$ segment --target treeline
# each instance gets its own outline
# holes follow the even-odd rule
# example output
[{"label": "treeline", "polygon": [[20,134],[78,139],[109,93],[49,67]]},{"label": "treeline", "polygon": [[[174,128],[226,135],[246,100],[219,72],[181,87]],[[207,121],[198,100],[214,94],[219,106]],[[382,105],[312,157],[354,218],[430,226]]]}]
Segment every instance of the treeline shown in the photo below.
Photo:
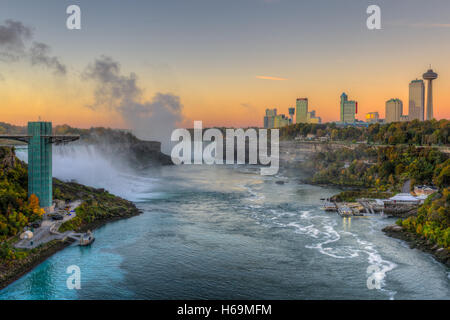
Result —
[{"label": "treeline", "polygon": [[411,186],[419,184],[433,184],[441,188],[448,187],[450,180],[450,160],[447,155],[434,148],[409,146],[374,147],[365,145],[361,145],[353,150],[344,148],[332,151],[319,152],[311,156],[310,162],[314,165],[316,172],[312,178],[312,182],[323,184],[333,184],[341,186],[353,186],[371,188],[381,191],[399,192],[405,181],[411,180]]},{"label": "treeline", "polygon": [[4,240],[19,233],[28,223],[41,218],[44,211],[39,206],[39,201],[34,194],[27,200],[27,178],[28,180],[26,165],[15,158],[14,152],[11,148],[0,147],[0,241]]},{"label": "treeline", "polygon": [[350,142],[367,141],[368,143],[383,144],[403,144],[426,145],[446,145],[450,144],[450,121],[443,118],[443,120],[420,121],[416,120],[408,122],[399,122],[387,124],[372,124],[367,127],[345,126],[339,126],[335,123],[317,124],[313,124],[301,123],[288,126],[280,129],[280,137],[286,139],[293,139],[299,136],[305,137],[309,134],[314,134],[317,138],[326,137],[333,141],[346,141]]},{"label": "treeline", "polygon": [[385,144],[403,144],[426,145],[445,145],[450,143],[449,132],[450,134],[450,121],[445,119],[438,121],[434,120],[421,122],[421,121],[416,120],[409,122],[398,122],[384,125],[374,124],[367,128],[367,138],[368,142],[371,142]]},{"label": "treeline", "polygon": [[9,261],[26,256],[26,252],[14,250],[6,240],[18,235],[29,223],[40,219],[44,213],[43,209],[39,207],[39,200],[35,195],[31,195],[27,200],[28,177],[26,164],[18,160],[15,156],[14,150],[10,148],[0,147],[0,261]]},{"label": "treeline", "polygon": [[[81,140],[88,142],[97,142],[101,140],[111,140],[117,142],[135,142],[140,141],[132,133],[126,130],[114,129],[102,127],[92,127],[88,129],[75,128],[65,124],[53,127],[53,133],[59,135],[80,135]],[[2,122],[0,122],[0,134],[27,134],[27,126],[17,126]]]},{"label": "treeline", "polygon": [[398,219],[397,224],[402,226],[407,230],[420,236],[424,237],[429,241],[442,247],[450,251],[450,188],[446,187],[438,193],[429,197],[425,202],[418,210],[417,216],[411,216],[404,220]]},{"label": "treeline", "polygon": [[19,126],[8,124],[9,123],[0,122],[0,134],[26,134],[27,129],[23,126]]},{"label": "treeline", "polygon": [[306,137],[309,133],[317,136],[318,138],[323,137],[328,137],[332,140],[336,140],[343,141],[341,140],[352,141],[361,141],[365,140],[366,136],[366,132],[367,128],[361,127],[352,126],[340,127],[335,123],[318,124],[300,123],[295,124],[280,128],[280,138],[285,139],[293,139],[300,136]]},{"label": "treeline", "polygon": [[53,128],[54,134],[61,135],[80,135],[80,139],[86,142],[97,142],[103,140],[112,140],[116,142],[134,142],[139,141],[131,132],[124,130],[115,129],[100,127],[94,127],[87,129],[74,128],[68,125],[58,125]]}]

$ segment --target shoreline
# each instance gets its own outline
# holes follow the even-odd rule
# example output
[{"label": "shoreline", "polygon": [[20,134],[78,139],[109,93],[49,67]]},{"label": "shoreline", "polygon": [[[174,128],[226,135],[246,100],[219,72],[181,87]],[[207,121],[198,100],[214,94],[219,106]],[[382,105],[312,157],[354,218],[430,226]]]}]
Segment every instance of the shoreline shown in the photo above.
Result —
[{"label": "shoreline", "polygon": [[[49,242],[38,248],[39,251],[31,254],[23,260],[17,260],[10,266],[0,265],[0,291],[21,278],[52,256],[58,252],[63,250],[74,243],[74,240],[54,240]],[[136,208],[136,211],[132,214],[124,216],[119,216],[111,217],[93,222],[81,227],[79,231],[94,230],[100,228],[109,223],[124,219],[132,218],[139,215],[143,212]]]},{"label": "shoreline", "polygon": [[[0,292],[5,288],[14,282],[18,280],[27,274],[40,264],[44,262],[53,255],[71,245],[71,241],[54,240],[47,243],[42,247],[38,248],[39,252],[35,253],[31,253],[30,256],[24,259],[26,261],[19,260],[14,262],[13,265],[9,266],[4,265],[0,266],[0,271],[2,272],[2,276],[0,279]],[[5,273],[2,269],[6,269]]]},{"label": "shoreline", "polygon": [[443,248],[436,244],[431,243],[423,237],[420,237],[412,233],[405,230],[404,228],[397,225],[390,225],[383,228],[382,230],[387,236],[401,240],[405,241],[409,246],[410,250],[415,248],[425,253],[431,254],[437,261],[443,264],[450,269],[450,251]]},{"label": "shoreline", "polygon": [[[408,244],[410,249],[417,249],[424,253],[431,254],[436,261],[440,263],[449,268],[450,268],[450,251],[443,248],[436,244],[431,243],[423,237],[407,231],[404,228],[394,224],[395,225],[389,225],[381,229],[382,232],[389,237],[401,240]],[[344,191],[354,190],[359,188],[355,188],[343,189],[346,187],[339,186],[332,183],[323,184],[315,183],[310,180],[309,184],[324,187],[337,187],[342,189],[341,193],[335,194],[330,198],[335,198]],[[358,190],[367,190],[370,188],[361,188]],[[409,211],[404,217],[411,215]],[[390,216],[396,218],[401,217],[392,215]],[[416,213],[417,215],[417,209],[414,209]]]}]

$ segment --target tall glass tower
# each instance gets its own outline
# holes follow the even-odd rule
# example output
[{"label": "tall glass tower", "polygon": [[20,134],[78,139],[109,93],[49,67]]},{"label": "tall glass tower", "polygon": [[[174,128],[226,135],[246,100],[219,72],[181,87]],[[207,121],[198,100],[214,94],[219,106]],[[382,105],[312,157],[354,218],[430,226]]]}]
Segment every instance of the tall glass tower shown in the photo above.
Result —
[{"label": "tall glass tower", "polygon": [[50,140],[52,133],[52,122],[28,122],[28,134],[30,137],[28,147],[28,195],[35,194],[38,198],[41,207],[50,207],[52,204],[52,146]]}]

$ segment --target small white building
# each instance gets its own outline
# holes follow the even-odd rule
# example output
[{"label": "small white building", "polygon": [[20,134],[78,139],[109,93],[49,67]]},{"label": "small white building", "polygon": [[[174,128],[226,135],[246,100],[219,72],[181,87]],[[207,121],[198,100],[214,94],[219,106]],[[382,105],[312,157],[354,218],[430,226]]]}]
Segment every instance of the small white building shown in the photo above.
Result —
[{"label": "small white building", "polygon": [[420,203],[421,200],[414,196],[408,193],[400,193],[386,200],[395,204],[416,204]]},{"label": "small white building", "polygon": [[31,239],[33,236],[33,232],[32,232],[28,230],[26,231],[25,231],[20,235],[20,239]]}]

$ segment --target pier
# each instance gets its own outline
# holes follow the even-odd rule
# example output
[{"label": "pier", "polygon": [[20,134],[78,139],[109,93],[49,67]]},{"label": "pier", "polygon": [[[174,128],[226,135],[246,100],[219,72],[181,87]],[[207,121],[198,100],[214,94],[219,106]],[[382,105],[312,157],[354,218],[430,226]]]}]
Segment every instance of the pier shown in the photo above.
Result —
[{"label": "pier", "polygon": [[343,217],[362,216],[361,210],[362,206],[358,203],[346,203],[340,204],[342,203],[336,203],[337,211],[339,215]]}]

